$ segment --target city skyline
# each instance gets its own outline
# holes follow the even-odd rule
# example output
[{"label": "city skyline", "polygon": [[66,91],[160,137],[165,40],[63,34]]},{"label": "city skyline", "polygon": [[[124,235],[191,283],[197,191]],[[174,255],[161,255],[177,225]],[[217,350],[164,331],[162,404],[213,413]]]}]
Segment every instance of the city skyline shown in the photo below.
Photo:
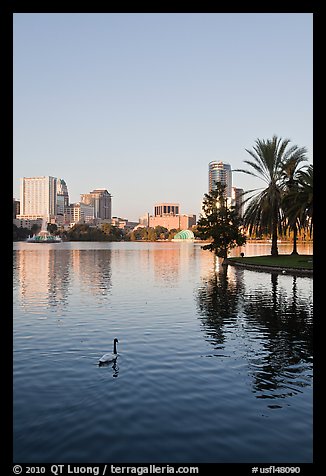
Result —
[{"label": "city skyline", "polygon": [[[63,215],[69,212],[65,209],[75,205],[84,206],[89,205],[93,205],[93,210],[94,218],[113,218],[112,211],[112,195],[108,192],[107,188],[98,188],[88,193],[80,193],[80,199],[76,202],[72,202],[69,197],[69,188],[65,180],[61,178],[48,176],[36,176],[34,177],[20,177],[20,193],[18,197],[13,197],[14,202],[19,202],[19,207],[20,211],[17,215],[31,219],[46,215],[49,222],[57,215]],[[233,186],[231,166],[221,161],[217,163],[213,161],[208,164],[208,190],[204,193],[210,193],[214,189],[213,182],[220,181],[227,185],[228,197],[234,200],[234,204],[241,201],[241,195],[237,197],[244,190]],[[172,202],[159,203],[155,202],[145,213],[145,216],[155,217],[158,215],[181,215],[179,203],[170,203]],[[44,194],[49,187],[49,180],[56,181],[52,187],[53,198],[48,191],[46,198]],[[140,223],[144,217],[144,215],[139,215],[138,219]],[[49,205],[55,195],[55,204]],[[99,201],[100,197],[105,201],[101,205]],[[127,216],[123,217],[120,218],[130,221]],[[193,218],[200,215],[191,214]],[[53,213],[56,206],[57,212]],[[223,170],[227,170],[226,176]],[[182,213],[184,217],[189,215]],[[40,189],[38,183],[42,184]],[[52,205],[52,211],[49,209]],[[118,217],[116,214],[114,218]]]},{"label": "city skyline", "polygon": [[[97,188],[107,188],[113,199],[112,215],[138,220],[153,204],[165,201],[181,203],[183,212],[200,216],[202,197],[208,191],[207,180],[208,164],[212,161],[229,163],[233,169],[243,168],[243,161],[251,159],[245,149],[252,149],[257,138],[266,139],[275,135],[290,139],[292,145],[306,146],[308,160],[313,162],[312,118],[312,13],[180,14],[73,14],[15,13],[14,18],[14,130],[13,195],[19,199],[19,178],[25,176],[45,176],[64,177],[68,187],[71,203],[78,202],[81,194]],[[236,172],[233,176],[233,186],[246,190],[263,186],[262,182]]]}]

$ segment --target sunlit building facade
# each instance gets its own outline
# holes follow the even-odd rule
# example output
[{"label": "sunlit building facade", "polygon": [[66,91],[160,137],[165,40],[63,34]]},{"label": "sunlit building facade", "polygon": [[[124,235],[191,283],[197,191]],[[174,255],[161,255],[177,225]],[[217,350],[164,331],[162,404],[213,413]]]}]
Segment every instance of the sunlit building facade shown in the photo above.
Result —
[{"label": "sunlit building facade", "polygon": [[93,221],[94,217],[94,207],[81,202],[73,203],[65,207],[64,214],[64,223],[76,224],[89,223]]},{"label": "sunlit building facade", "polygon": [[216,182],[220,182],[226,185],[226,197],[232,197],[232,173],[230,164],[219,161],[220,162],[214,161],[209,162],[209,193],[216,189]]},{"label": "sunlit building facade", "polygon": [[196,215],[192,215],[180,214],[180,207],[178,203],[170,203],[163,202],[154,205],[154,216],[149,214],[148,219],[148,226],[154,228],[157,226],[161,226],[169,230],[174,229],[188,229],[196,224]]},{"label": "sunlit building facade", "polygon": [[85,194],[81,194],[81,203],[93,206],[94,210],[94,218],[105,220],[111,220],[112,216],[112,201],[111,194],[105,189],[100,188],[92,191],[92,192]]},{"label": "sunlit building facade", "polygon": [[50,176],[38,176],[34,177],[24,177],[20,179],[20,213],[16,218],[29,219],[45,218],[49,222],[55,220],[57,212],[57,178]]}]

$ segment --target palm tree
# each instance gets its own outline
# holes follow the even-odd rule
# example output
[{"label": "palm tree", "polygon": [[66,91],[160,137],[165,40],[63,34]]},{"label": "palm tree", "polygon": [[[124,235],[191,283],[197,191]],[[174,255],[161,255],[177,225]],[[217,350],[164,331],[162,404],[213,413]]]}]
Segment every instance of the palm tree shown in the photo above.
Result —
[{"label": "palm tree", "polygon": [[244,195],[251,195],[243,203],[249,202],[244,215],[244,223],[248,228],[249,233],[255,232],[262,233],[270,233],[272,238],[271,253],[272,256],[278,256],[278,249],[277,244],[278,234],[282,228],[282,210],[281,206],[282,196],[282,191],[284,187],[284,165],[294,157],[304,153],[304,149],[299,149],[296,145],[289,147],[290,140],[279,138],[275,135],[271,139],[263,140],[257,139],[252,150],[245,149],[251,156],[255,160],[245,160],[244,162],[254,170],[237,169],[236,170],[258,178],[265,182],[267,188],[261,189],[248,190]]},{"label": "palm tree", "polygon": [[311,237],[313,228],[313,166],[311,163],[310,165],[297,171],[296,178],[296,187],[291,189],[285,197],[284,199],[287,212],[287,217],[288,215],[293,222],[295,219],[298,227],[308,230]]},{"label": "palm tree", "polygon": [[300,222],[297,210],[292,206],[296,201],[296,194],[298,193],[299,185],[300,171],[303,171],[299,167],[301,163],[307,160],[306,155],[306,148],[298,148],[296,152],[284,163],[282,176],[284,183],[282,206],[287,224],[293,233],[293,249],[292,254],[298,254],[297,249],[297,238],[298,230],[300,227]]},{"label": "palm tree", "polygon": [[301,218],[305,228],[309,230],[310,237],[312,236],[313,228],[313,166],[311,163],[306,170],[301,172],[299,177],[300,189],[299,188],[298,204],[301,204],[302,218]]}]

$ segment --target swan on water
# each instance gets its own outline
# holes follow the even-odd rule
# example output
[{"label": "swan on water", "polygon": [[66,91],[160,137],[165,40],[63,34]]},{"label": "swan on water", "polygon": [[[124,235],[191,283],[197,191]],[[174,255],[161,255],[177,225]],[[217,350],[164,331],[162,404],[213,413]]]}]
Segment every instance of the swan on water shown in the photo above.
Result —
[{"label": "swan on water", "polygon": [[117,343],[119,342],[117,338],[115,338],[113,342],[113,353],[107,353],[102,356],[99,360],[99,365],[101,365],[106,364],[111,362],[115,362],[118,356],[117,349]]}]

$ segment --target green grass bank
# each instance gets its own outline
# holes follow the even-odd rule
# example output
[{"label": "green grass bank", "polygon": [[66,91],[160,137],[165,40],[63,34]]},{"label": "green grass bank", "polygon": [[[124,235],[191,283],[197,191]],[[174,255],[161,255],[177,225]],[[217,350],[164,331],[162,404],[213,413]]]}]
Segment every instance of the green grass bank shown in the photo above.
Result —
[{"label": "green grass bank", "polygon": [[271,255],[243,257],[231,257],[226,260],[227,264],[249,268],[265,270],[270,270],[301,273],[308,274],[312,274],[313,270],[313,255],[283,255],[281,254],[276,257],[272,257]]}]

